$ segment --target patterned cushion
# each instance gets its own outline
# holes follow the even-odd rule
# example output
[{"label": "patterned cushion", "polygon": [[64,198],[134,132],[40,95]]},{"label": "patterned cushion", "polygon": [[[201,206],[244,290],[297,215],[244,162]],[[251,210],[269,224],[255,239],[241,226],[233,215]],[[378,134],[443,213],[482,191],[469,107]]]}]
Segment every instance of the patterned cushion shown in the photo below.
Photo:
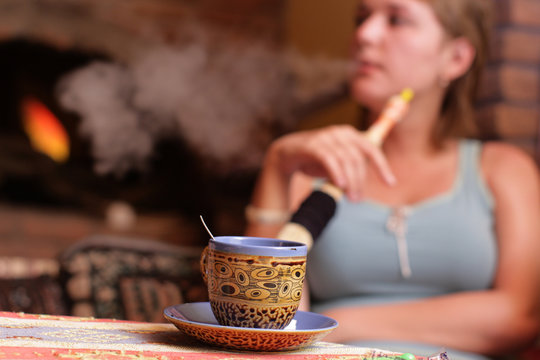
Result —
[{"label": "patterned cushion", "polygon": [[63,301],[62,290],[56,278],[48,275],[41,275],[33,277],[0,278],[0,311],[4,311],[23,312],[37,314],[63,315],[67,315],[67,309]]},{"label": "patterned cushion", "polygon": [[199,259],[202,249],[198,248],[174,246],[151,240],[122,238],[110,236],[95,236],[79,242],[62,253],[59,259],[60,265],[60,278],[66,297],[66,301],[71,310],[71,315],[155,322],[164,322],[162,312],[165,307],[184,302],[207,301],[207,291],[199,271]]}]

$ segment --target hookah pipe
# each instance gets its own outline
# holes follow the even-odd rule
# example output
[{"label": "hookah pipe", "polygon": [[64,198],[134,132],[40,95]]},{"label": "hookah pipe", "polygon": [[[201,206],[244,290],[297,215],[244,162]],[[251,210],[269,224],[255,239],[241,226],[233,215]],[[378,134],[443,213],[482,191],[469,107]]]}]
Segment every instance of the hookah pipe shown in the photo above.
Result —
[{"label": "hookah pipe", "polygon": [[[335,213],[338,203],[343,196],[343,190],[332,184],[327,182],[318,189],[313,191],[303,202],[298,209],[292,216],[290,220],[281,230],[277,236],[277,238],[285,240],[291,240],[303,243],[310,249],[314,242],[322,232]],[[401,120],[409,108],[409,104],[414,95],[413,91],[408,88],[402,91],[399,95],[392,96],[388,101],[380,115],[374,123],[370,126],[365,135],[371,143],[380,146],[387,135],[394,125]]]}]

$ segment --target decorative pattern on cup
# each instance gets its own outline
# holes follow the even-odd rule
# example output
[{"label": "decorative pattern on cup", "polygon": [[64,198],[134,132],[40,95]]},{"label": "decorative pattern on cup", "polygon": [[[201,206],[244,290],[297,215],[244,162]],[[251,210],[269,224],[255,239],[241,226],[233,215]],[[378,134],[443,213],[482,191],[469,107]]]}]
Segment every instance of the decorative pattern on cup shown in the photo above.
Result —
[{"label": "decorative pattern on cup", "polygon": [[209,252],[207,269],[209,298],[215,317],[221,325],[240,327],[275,329],[281,329],[288,325],[296,313],[302,293],[302,288],[305,275],[306,257],[279,257],[233,254],[214,250]]}]

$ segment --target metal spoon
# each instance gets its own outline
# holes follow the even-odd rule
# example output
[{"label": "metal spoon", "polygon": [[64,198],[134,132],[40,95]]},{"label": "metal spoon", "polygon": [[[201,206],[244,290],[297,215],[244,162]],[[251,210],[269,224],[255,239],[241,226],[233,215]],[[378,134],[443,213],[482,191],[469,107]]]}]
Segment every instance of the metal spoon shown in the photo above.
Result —
[{"label": "metal spoon", "polygon": [[203,225],[210,236],[211,236],[212,240],[216,241],[215,240],[215,239],[213,235],[207,226],[202,216],[203,215],[200,215],[200,219],[201,219]]}]

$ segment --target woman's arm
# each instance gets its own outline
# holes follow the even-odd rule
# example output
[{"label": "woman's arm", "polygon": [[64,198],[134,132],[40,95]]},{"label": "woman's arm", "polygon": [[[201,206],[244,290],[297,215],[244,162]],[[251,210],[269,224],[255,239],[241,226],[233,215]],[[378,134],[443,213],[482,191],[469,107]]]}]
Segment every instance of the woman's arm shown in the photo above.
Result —
[{"label": "woman's arm", "polygon": [[[371,162],[385,181],[390,185],[394,183],[395,179],[382,151],[367,138],[364,133],[360,132],[350,125],[336,125],[320,129],[293,133],[282,137],[273,142],[266,154],[261,171],[253,193],[251,205],[257,209],[261,209],[286,212],[296,208],[301,200],[310,193],[305,177],[324,177],[344,190],[351,200],[361,199],[363,187],[366,175],[367,161]],[[264,224],[251,222],[247,225],[246,234],[261,236],[275,236],[284,224]],[[304,179],[292,184],[293,174],[304,173]],[[302,176],[294,176],[296,180]]]},{"label": "woman's arm", "polygon": [[534,339],[536,332],[536,323],[521,311],[522,301],[503,291],[486,291],[482,292],[470,292],[399,304],[363,307],[345,307],[324,313],[339,322],[339,327],[324,340],[332,342],[346,342],[358,340],[391,340],[430,343],[438,346],[494,355],[501,355],[510,350],[524,346]]},{"label": "woman's arm", "polygon": [[495,210],[496,230],[499,246],[499,261],[493,290],[460,293],[400,304],[364,307],[351,307],[332,310],[325,314],[339,320],[340,326],[324,340],[342,342],[360,339],[380,339],[425,342],[475,352],[490,354],[499,354],[525,345],[538,335],[539,278],[540,273],[538,257],[540,253],[540,200],[539,179],[536,166],[530,158],[512,147],[500,144],[487,144],[482,157],[482,165],[486,179],[494,195],[496,204]]},{"label": "woman's arm", "polygon": [[[318,130],[293,133],[277,140],[269,147],[252,196],[251,205],[257,209],[281,212],[291,212],[296,210],[300,204],[312,191],[312,176],[325,177],[342,187],[352,198],[360,199],[366,170],[366,159],[370,159],[388,184],[393,184],[395,180],[388,164],[381,150],[376,146],[362,133],[350,126],[332,126]],[[249,236],[275,237],[286,222],[267,223],[248,220],[248,225],[244,233]],[[308,311],[310,307],[308,284],[305,283],[299,310]]]}]

